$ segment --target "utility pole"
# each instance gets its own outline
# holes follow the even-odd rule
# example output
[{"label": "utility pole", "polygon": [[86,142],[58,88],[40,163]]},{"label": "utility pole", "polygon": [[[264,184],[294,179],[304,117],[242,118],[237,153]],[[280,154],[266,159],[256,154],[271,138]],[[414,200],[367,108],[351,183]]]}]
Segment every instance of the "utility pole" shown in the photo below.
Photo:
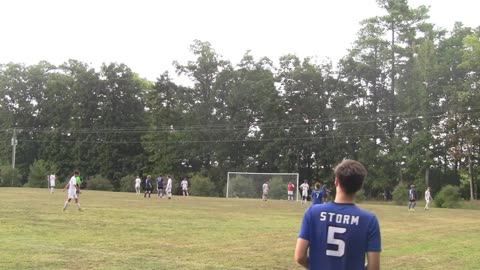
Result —
[{"label": "utility pole", "polygon": [[[13,133],[11,141],[12,149],[12,169],[15,169],[15,157],[16,153],[17,137],[16,130],[17,129],[13,128]],[[11,182],[11,186],[13,186],[13,182],[15,177],[13,176],[12,175]],[[14,175],[15,174],[15,170],[13,170]]]}]

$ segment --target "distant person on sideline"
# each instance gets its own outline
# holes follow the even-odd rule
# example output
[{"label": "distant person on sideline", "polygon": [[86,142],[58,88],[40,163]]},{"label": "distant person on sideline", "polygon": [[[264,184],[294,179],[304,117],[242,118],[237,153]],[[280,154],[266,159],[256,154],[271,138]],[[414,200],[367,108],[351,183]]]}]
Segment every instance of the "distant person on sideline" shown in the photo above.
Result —
[{"label": "distant person on sideline", "polygon": [[320,187],[320,183],[316,182],[314,186],[314,189],[311,194],[312,200],[312,205],[319,204],[323,203],[322,199],[323,199],[322,189],[321,191]]},{"label": "distant person on sideline", "polygon": [[80,190],[77,184],[76,179],[78,176],[79,178],[80,172],[76,170],[75,169],[74,174],[66,185],[63,190],[64,192],[68,187],[67,199],[64,204],[63,210],[64,212],[67,208],[71,199],[74,199],[76,204],[79,211],[83,211],[80,205],[77,192],[81,191]]},{"label": "distant person on sideline", "polygon": [[167,184],[165,190],[169,200],[170,199],[172,198],[172,189],[173,181],[169,175],[167,178]]},{"label": "distant person on sideline", "polygon": [[409,199],[408,210],[411,211],[415,211],[416,202],[417,194],[417,193],[415,189],[415,185],[411,184],[413,185],[410,186],[408,199]]},{"label": "distant person on sideline", "polygon": [[269,180],[267,180],[267,182],[266,180],[262,186],[262,199],[263,201],[267,201],[268,194],[269,188],[269,184],[268,186]]},{"label": "distant person on sideline", "polygon": [[[365,167],[359,162],[352,160],[344,160],[334,168],[336,193],[335,201],[311,206],[305,212],[298,237],[294,256],[296,261],[305,268],[317,270],[380,270],[380,263],[381,241],[379,224],[375,215],[358,207],[354,203],[356,192],[360,190],[367,174]],[[367,258],[367,263],[365,266],[365,258]]]},{"label": "distant person on sideline", "polygon": [[293,195],[293,193],[295,186],[292,182],[289,182],[287,186],[287,196],[288,200],[294,200]]},{"label": "distant person on sideline", "polygon": [[188,189],[188,182],[186,178],[185,178],[181,181],[181,185],[183,196],[189,196]]},{"label": "distant person on sideline", "polygon": [[157,197],[162,198],[164,197],[164,190],[163,177],[161,174],[157,179]]},{"label": "distant person on sideline", "polygon": [[431,201],[432,200],[433,200],[432,196],[431,195],[430,187],[427,187],[426,191],[425,192],[425,199],[426,203],[424,209],[425,210],[429,210],[429,205]]},{"label": "distant person on sideline", "polygon": [[148,175],[146,179],[145,180],[145,187],[144,198],[146,198],[147,193],[149,198],[151,197],[151,193],[153,188],[151,180],[151,175]]},{"label": "distant person on sideline", "polygon": [[55,185],[55,183],[56,177],[54,173],[53,173],[48,176],[48,181],[49,185],[50,193],[54,193]]},{"label": "distant person on sideline", "polygon": [[136,195],[140,195],[141,191],[141,179],[138,175],[135,180],[135,187]]}]

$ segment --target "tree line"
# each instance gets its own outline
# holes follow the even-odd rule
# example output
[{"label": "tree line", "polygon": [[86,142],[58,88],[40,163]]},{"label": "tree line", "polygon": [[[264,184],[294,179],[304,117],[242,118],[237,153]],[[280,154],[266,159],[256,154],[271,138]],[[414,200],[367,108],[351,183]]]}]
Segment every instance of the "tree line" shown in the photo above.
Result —
[{"label": "tree line", "polygon": [[[363,20],[355,42],[344,57],[337,63],[296,56],[292,54],[284,55],[275,62],[266,57],[256,59],[247,51],[240,62],[235,64],[223,58],[208,41],[195,40],[190,48],[194,58],[186,63],[174,62],[175,72],[190,79],[191,86],[177,85],[166,71],[153,82],[142,78],[125,64],[111,63],[96,69],[78,60],[69,60],[57,66],[44,61],[34,65],[8,63],[0,65],[0,142],[1,186],[41,185],[48,171],[54,171],[64,180],[75,169],[80,169],[85,178],[104,178],[111,190],[126,190],[135,175],[169,174],[179,179],[188,176],[201,195],[224,196],[227,171],[270,172],[299,172],[301,180],[332,181],[332,170],[336,163],[345,158],[356,159],[365,164],[370,172],[363,191],[369,197],[376,197],[386,191],[392,191],[399,183],[415,184],[421,188],[430,185],[434,193],[447,184],[459,186],[464,198],[473,199],[478,191],[479,116],[480,110],[480,27],[472,28],[456,23],[450,32],[428,22],[428,6],[410,7],[407,0],[376,0],[386,14]],[[12,159],[12,144],[16,138],[15,160]]]}]

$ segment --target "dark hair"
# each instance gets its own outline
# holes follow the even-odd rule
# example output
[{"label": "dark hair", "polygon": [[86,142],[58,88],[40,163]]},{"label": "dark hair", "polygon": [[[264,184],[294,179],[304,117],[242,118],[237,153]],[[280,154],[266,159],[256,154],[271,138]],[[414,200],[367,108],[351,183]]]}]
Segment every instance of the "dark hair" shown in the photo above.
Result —
[{"label": "dark hair", "polygon": [[74,173],[74,175],[79,175],[81,173],[77,170],[75,170]]},{"label": "dark hair", "polygon": [[346,159],[337,165],[334,170],[335,176],[338,180],[340,186],[346,194],[352,195],[356,193],[362,187],[364,180],[367,175],[367,171],[365,167],[358,161]]}]

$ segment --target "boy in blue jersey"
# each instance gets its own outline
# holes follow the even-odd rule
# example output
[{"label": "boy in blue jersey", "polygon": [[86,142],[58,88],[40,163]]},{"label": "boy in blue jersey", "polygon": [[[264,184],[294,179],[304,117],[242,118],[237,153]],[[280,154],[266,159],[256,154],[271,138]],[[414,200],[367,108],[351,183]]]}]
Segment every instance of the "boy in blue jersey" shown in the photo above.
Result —
[{"label": "boy in blue jersey", "polygon": [[313,190],[311,195],[312,199],[312,205],[319,204],[323,203],[322,202],[323,195],[321,190],[320,189],[320,183],[316,182],[314,186],[314,190]]},{"label": "boy in blue jersey", "polygon": [[[380,263],[381,241],[379,224],[374,214],[361,209],[354,205],[355,194],[362,186],[367,173],[365,167],[359,162],[352,160],[345,160],[335,167],[335,182],[336,192],[335,201],[323,204],[313,205],[307,209],[304,215],[295,250],[295,259],[299,264],[308,269],[325,270],[380,270]],[[367,265],[365,265],[365,255],[367,259]]]},{"label": "boy in blue jersey", "polygon": [[329,192],[330,194],[330,191],[331,190],[327,189],[327,185],[324,183],[321,189],[322,195],[322,203],[323,203],[327,202],[327,198]]},{"label": "boy in blue jersey", "polygon": [[417,193],[415,189],[415,185],[411,185],[409,191],[409,195],[408,197],[409,201],[408,208],[409,211],[415,211],[416,201]]}]

